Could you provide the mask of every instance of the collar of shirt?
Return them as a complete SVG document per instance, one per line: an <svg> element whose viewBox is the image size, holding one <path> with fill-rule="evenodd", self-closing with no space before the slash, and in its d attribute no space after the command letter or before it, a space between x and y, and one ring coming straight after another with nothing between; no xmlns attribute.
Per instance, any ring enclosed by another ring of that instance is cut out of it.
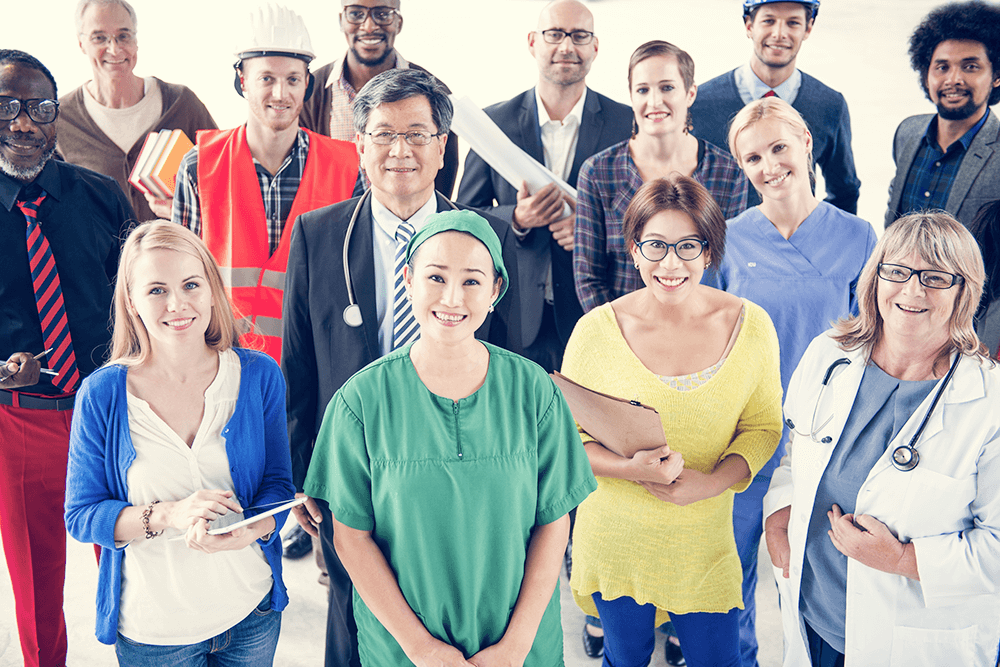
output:
<svg viewBox="0 0 1000 667"><path fill-rule="evenodd" d="M403 221L379 201L373 193L371 197L372 216L376 227L380 229L394 242L397 228ZM414 234L422 228L428 215L436 212L437 208L436 196L432 193L427 202L407 220L414 227Z"/></svg>
<svg viewBox="0 0 1000 667"><path fill-rule="evenodd" d="M300 166L298 170L300 178L308 154L309 144L309 139L305 129L300 127L297 132L296 139L278 170L272 176L263 166L256 157L251 156L255 171L266 178L269 183L271 179L277 178L295 159Z"/></svg>
<svg viewBox="0 0 1000 667"><path fill-rule="evenodd" d="M333 66L325 84L326 88L336 87L346 92L352 102L357 92L347 79L345 72L347 64L347 58L346 53L342 58L338 59ZM394 69L409 69L409 63L401 55L398 50L394 49L395 59Z"/></svg>
<svg viewBox="0 0 1000 667"><path fill-rule="evenodd" d="M957 149L956 144L961 144L961 149L964 151L968 149L978 132L983 126L987 120L990 114L990 110L987 106L986 112L976 124L967 131L964 135L947 147L944 153L951 152L953 148ZM936 114L929 123L924 135L923 140L926 144L940 153L941 152L937 142L937 126L938 117Z"/></svg>
<svg viewBox="0 0 1000 667"><path fill-rule="evenodd" d="M796 68L790 77L773 89L762 81L753 71L748 61L735 71L735 83L744 104L763 97L768 91L773 90L779 98L793 105L801 86L803 74Z"/></svg>
<svg viewBox="0 0 1000 667"><path fill-rule="evenodd" d="M61 190L59 174L56 166L52 163L55 158L50 158L39 175L31 182L38 185L50 196L57 200L60 199ZM23 187L30 185L17 180L5 173L0 172L0 204L8 211L12 210Z"/></svg>

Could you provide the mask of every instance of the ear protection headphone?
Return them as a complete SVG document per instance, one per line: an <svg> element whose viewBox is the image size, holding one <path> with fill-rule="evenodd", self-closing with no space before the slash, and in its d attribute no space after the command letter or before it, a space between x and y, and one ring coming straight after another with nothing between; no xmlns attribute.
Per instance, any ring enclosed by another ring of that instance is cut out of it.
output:
<svg viewBox="0 0 1000 667"><path fill-rule="evenodd" d="M307 63L307 71L309 76L305 95L303 101L308 101L313 93L315 85L315 77L313 73L308 71L308 65L309 61L297 54L293 54L285 52L270 52L262 51L243 54L240 60L236 61L233 66L235 72L234 83L234 87L237 93L242 97L244 96L241 78L241 69L243 60L254 57L273 56L277 55L287 57L292 57L300 59Z"/></svg>

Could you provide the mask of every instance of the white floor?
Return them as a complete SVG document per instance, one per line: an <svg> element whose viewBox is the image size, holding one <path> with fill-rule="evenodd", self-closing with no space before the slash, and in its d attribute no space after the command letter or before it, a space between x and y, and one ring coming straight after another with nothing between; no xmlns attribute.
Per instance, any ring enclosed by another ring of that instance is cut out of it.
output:
<svg viewBox="0 0 1000 667"><path fill-rule="evenodd" d="M311 555L299 561L284 561L284 578L292 601L284 613L275 663L276 667L317 667L323 665L323 645L325 633L326 590L317 583L317 571ZM100 644L94 636L97 567L92 547L69 539L64 608L67 620L69 648L68 664L72 667L98 667L116 664L113 648ZM776 595L765 550L761 551L762 565L757 595L759 636L761 645L760 667L777 667L780 663L782 639ZM5 562L0 577L0 667L22 667L22 661L13 612L13 597ZM600 662L584 656L581 637L583 614L574 604L564 576L561 582L566 667L599 667ZM652 665L658 667L665 665L662 643L665 639L658 633L658 644Z"/></svg>

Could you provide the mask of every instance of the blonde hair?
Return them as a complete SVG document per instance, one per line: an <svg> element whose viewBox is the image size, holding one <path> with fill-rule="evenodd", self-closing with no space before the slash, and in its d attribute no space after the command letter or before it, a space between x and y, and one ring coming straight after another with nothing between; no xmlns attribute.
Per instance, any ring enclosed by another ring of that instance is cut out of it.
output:
<svg viewBox="0 0 1000 667"><path fill-rule="evenodd" d="M742 168L742 158L736 144L740 134L758 123L769 119L783 122L791 128L796 136L802 140L804 144L811 135L807 124L799 112L786 102L775 96L752 101L742 108L731 121L728 133L728 146L738 165ZM806 151L808 171L811 185L815 188L815 176L812 151L814 143L810 140Z"/></svg>
<svg viewBox="0 0 1000 667"><path fill-rule="evenodd" d="M860 315L841 320L834 325L835 333L833 337L845 351L863 348L869 351L881 340L883 322L878 307L878 265L885 260L916 253L925 263L962 277L963 281L950 289L958 289L953 310L948 324L950 344L945 346L938 359L945 361L953 350L969 356L989 360L988 348L978 339L974 329L973 318L979 304L985 280L985 270L979 247L971 233L945 211L922 211L902 217L890 226L879 241L860 275L856 291Z"/></svg>
<svg viewBox="0 0 1000 667"><path fill-rule="evenodd" d="M133 283L133 269L137 260L144 252L152 250L170 250L195 257L203 264L207 281L213 296L212 316L205 334L205 342L212 349L220 352L238 346L239 331L218 266L201 239L183 226L168 221L153 221L140 224L133 229L123 245L120 257L113 302L113 323L112 346L109 364L139 365L146 361L150 352L149 337L144 325L131 306L130 294Z"/></svg>

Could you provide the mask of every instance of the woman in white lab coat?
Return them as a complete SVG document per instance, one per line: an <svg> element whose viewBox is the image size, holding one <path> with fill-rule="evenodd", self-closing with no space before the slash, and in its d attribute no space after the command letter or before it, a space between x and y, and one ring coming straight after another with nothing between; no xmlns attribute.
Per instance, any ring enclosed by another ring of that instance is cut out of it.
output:
<svg viewBox="0 0 1000 667"><path fill-rule="evenodd" d="M972 235L949 215L937 212L907 215L887 230L861 275L857 293L861 312L813 341L793 375L784 404L786 423L792 432L788 453L775 473L764 503L766 540L779 585L785 641L784 666L996 666L1000 633L1000 372L973 331L973 318L985 279L981 256Z"/></svg>

